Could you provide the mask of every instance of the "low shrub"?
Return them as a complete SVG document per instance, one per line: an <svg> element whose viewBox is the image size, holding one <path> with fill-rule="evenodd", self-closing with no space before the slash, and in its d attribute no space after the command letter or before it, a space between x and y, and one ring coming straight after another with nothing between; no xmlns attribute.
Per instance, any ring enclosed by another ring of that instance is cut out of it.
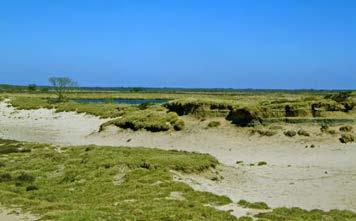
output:
<svg viewBox="0 0 356 221"><path fill-rule="evenodd" d="M259 166L267 165L267 162L263 161L261 161L256 164Z"/></svg>
<svg viewBox="0 0 356 221"><path fill-rule="evenodd" d="M229 110L231 110L237 106L236 102L232 100L207 99L187 98L183 99L179 99L175 100L169 102L164 105L170 112L176 112L179 116L186 115L192 115L200 118L204 118L208 116L226 116Z"/></svg>
<svg viewBox="0 0 356 221"><path fill-rule="evenodd" d="M12 180L12 177L10 173L0 173L0 183L3 182L8 182Z"/></svg>
<svg viewBox="0 0 356 221"><path fill-rule="evenodd" d="M336 130L332 129L327 125L322 125L320 129L321 132L324 133L330 134L333 135L337 133Z"/></svg>
<svg viewBox="0 0 356 221"><path fill-rule="evenodd" d="M31 191L38 190L38 187L33 185L28 186L26 187L26 191Z"/></svg>
<svg viewBox="0 0 356 221"><path fill-rule="evenodd" d="M259 117L258 111L255 111L249 108L242 108L240 109L235 109L230 111L226 118L226 120L228 120L232 122L232 123L242 127L247 126L254 126L259 124L262 123L262 119L263 118Z"/></svg>
<svg viewBox="0 0 356 221"><path fill-rule="evenodd" d="M262 202L256 202L252 203L245 200L241 200L237 203L241 206L245 208L260 209L269 209L268 205L266 203Z"/></svg>
<svg viewBox="0 0 356 221"><path fill-rule="evenodd" d="M29 152L32 150L28 148L20 148L16 146L1 146L0 149L0 154L4 154L19 153L24 153Z"/></svg>
<svg viewBox="0 0 356 221"><path fill-rule="evenodd" d="M355 137L351 134L342 134L340 138L339 139L341 143L346 143L344 144L349 143L350 143L355 141Z"/></svg>
<svg viewBox="0 0 356 221"><path fill-rule="evenodd" d="M327 125L322 125L320 129L321 132L324 133L328 131L329 130L329 126Z"/></svg>
<svg viewBox="0 0 356 221"><path fill-rule="evenodd" d="M339 131L344 132L350 132L354 129L353 128L352 126L343 126L339 128Z"/></svg>
<svg viewBox="0 0 356 221"><path fill-rule="evenodd" d="M289 131L285 131L284 134L285 136L292 137L296 136L297 132L292 130L287 130Z"/></svg>
<svg viewBox="0 0 356 221"><path fill-rule="evenodd" d="M209 122L207 126L210 128L213 128L218 127L222 124L218 121L213 121Z"/></svg>
<svg viewBox="0 0 356 221"><path fill-rule="evenodd" d="M272 130L265 130L257 129L253 129L249 132L253 135L257 133L261 136L269 136L267 137L273 136L277 134L277 132Z"/></svg>
<svg viewBox="0 0 356 221"><path fill-rule="evenodd" d="M25 172L21 172L20 175L19 175L14 179L16 179L16 183L18 184L27 183L31 183L35 181L35 177L34 176L29 174Z"/></svg>
<svg viewBox="0 0 356 221"><path fill-rule="evenodd" d="M308 136L309 138L310 134L310 133L304 130L300 129L301 130L298 130L297 134L301 136Z"/></svg>

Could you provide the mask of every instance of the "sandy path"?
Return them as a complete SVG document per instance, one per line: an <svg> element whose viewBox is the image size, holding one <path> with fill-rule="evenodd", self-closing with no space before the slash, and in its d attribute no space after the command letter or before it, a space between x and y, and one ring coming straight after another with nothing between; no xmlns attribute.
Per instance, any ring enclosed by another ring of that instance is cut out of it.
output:
<svg viewBox="0 0 356 221"><path fill-rule="evenodd" d="M224 123L221 129L203 129L205 122L197 122L187 119L187 129L181 132L167 133L152 133L143 131L133 132L109 128L101 133L97 133L98 127L104 120L91 116L72 113L56 113L52 110L41 109L28 111L22 110L15 110L4 103L0 103L0 137L18 140L50 143L67 145L94 144L102 145L158 147L164 149L176 149L208 153L214 156L225 165L220 173L226 178L219 182L214 182L199 176L181 176L183 180L191 184L194 188L228 196L235 201L242 199L253 201L264 201L273 207L286 206L290 207L295 206L308 209L318 208L328 210L333 208L356 210L356 144L343 145L338 142L337 136L316 136L318 127L308 127L315 135L309 138L298 137L288 138L281 134L268 138L248 135L246 131ZM249 166L248 163L254 163L265 160L269 165L263 166ZM235 165L236 160L243 160L246 165ZM305 148L305 145L315 144L316 148Z"/></svg>

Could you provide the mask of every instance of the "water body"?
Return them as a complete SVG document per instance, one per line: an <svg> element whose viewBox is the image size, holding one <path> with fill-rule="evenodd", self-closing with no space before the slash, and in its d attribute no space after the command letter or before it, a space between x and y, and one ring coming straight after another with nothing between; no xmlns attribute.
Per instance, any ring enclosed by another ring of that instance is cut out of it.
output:
<svg viewBox="0 0 356 221"><path fill-rule="evenodd" d="M166 99L123 99L119 98L109 99L104 98L106 99L76 99L73 101L80 103L106 103L125 104L137 105L144 104L163 104L168 102L168 100Z"/></svg>

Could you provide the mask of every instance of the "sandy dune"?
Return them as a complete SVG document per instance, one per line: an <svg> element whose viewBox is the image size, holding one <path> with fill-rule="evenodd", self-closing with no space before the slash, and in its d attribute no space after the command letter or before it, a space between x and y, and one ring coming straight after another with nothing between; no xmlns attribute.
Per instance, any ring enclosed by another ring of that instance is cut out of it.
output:
<svg viewBox="0 0 356 221"><path fill-rule="evenodd" d="M304 126L313 133L310 138L300 137L288 138L281 133L272 137L250 136L246 129L237 128L225 122L220 129L204 129L205 122L201 122L186 118L187 127L184 131L171 133L154 133L143 131L127 131L109 127L105 132L97 133L99 125L105 121L96 117L73 113L56 113L52 110L16 110L3 102L0 105L0 138L68 145L94 144L101 145L158 147L164 149L176 149L208 153L216 157L223 165L220 173L225 178L221 181L212 181L201 176L188 175L181 175L180 179L198 189L226 195L235 201L242 199L250 201L263 201L273 207L286 206L290 207L295 206L308 209L320 208L326 210L337 208L342 209L356 210L356 144L340 144L337 136L325 135L318 135L319 126ZM256 163L260 161L267 161L267 166L249 166L250 163ZM235 165L238 160L244 161L244 164ZM315 144L315 148L310 148L311 144Z"/></svg>

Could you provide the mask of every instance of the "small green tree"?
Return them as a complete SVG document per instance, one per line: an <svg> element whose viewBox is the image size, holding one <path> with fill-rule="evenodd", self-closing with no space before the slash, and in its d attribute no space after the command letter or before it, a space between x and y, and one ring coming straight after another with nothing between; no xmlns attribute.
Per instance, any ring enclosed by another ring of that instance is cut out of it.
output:
<svg viewBox="0 0 356 221"><path fill-rule="evenodd" d="M49 78L49 81L52 86L55 93L57 95L58 101L63 101L65 98L67 92L72 89L76 87L77 87L77 83L71 79L67 77L53 77Z"/></svg>
<svg viewBox="0 0 356 221"><path fill-rule="evenodd" d="M28 91L29 91L33 92L37 90L37 85L35 84L29 84L28 87Z"/></svg>

